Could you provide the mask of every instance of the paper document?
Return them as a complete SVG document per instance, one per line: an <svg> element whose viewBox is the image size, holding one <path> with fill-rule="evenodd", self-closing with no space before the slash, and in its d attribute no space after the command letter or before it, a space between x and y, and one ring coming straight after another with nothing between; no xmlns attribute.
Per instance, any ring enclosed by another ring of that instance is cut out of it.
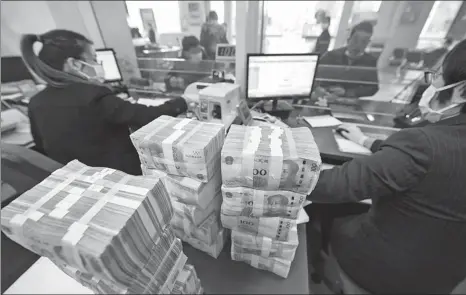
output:
<svg viewBox="0 0 466 295"><path fill-rule="evenodd" d="M343 123L339 120L329 115L322 115L320 116L304 117L304 120L308 123L313 127L321 127L338 126L342 124Z"/></svg>
<svg viewBox="0 0 466 295"><path fill-rule="evenodd" d="M137 100L138 105L139 104L142 104L148 106L158 106L163 104L170 99L147 99L141 98Z"/></svg>
<svg viewBox="0 0 466 295"><path fill-rule="evenodd" d="M364 154L369 155L373 153L369 150L369 149L351 141L344 138L339 135L335 135L335 139L338 145L338 147L341 152L359 154Z"/></svg>

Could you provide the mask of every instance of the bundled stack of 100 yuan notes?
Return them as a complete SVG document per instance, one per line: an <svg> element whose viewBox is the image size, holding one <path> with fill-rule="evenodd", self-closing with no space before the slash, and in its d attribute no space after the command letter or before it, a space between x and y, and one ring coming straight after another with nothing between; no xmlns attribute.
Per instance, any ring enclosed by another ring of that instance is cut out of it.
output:
<svg viewBox="0 0 466 295"><path fill-rule="evenodd" d="M131 138L141 160L143 174L147 176L163 177L174 209L174 216L171 222L178 237L198 249L216 258L219 254L223 247L227 236L221 226L219 215L222 200L221 193L220 152L223 145L225 131L223 125L196 121L197 120L173 118L166 116L162 116L133 133ZM200 235L201 232L209 232L211 235Z"/></svg>
<svg viewBox="0 0 466 295"><path fill-rule="evenodd" d="M221 218L223 226L232 230L232 246L231 251L232 259L246 262L254 267L270 271L282 277L287 277L298 244L297 231L297 220L303 208L306 197L314 188L319 177L321 161L318 149L311 132L308 128L284 128L268 126L235 126L231 127L222 150L222 161L221 166L223 183L222 188L223 202L221 212Z"/></svg>
<svg viewBox="0 0 466 295"><path fill-rule="evenodd" d="M24 247L38 254L49 258L69 275L70 269L93 278L87 286L100 294L111 290L114 293L141 294L154 293L167 294L171 292L178 274L185 265L187 259L182 250L181 241L176 238L169 223L173 216L173 209L162 179L129 175L114 169L89 167L77 161L72 161L62 168L57 170L47 178L2 209L1 222L3 232L10 238ZM110 286L109 290L101 286Z"/></svg>

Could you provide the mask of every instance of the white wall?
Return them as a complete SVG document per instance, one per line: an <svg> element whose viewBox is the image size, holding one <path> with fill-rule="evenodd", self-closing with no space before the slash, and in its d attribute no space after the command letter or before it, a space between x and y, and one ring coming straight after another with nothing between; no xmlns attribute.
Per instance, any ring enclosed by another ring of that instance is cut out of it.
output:
<svg viewBox="0 0 466 295"><path fill-rule="evenodd" d="M21 35L26 33L41 34L49 30L56 28L56 23L54 18L46 1L1 1L1 56L20 56L20 50L19 45Z"/></svg>
<svg viewBox="0 0 466 295"><path fill-rule="evenodd" d="M181 26L182 32L186 35L193 35L200 38L201 29L202 25L205 21L206 17L206 8L205 1L179 1L179 15L181 22ZM189 11L188 9L189 3L198 3L200 8L200 23L194 23L190 17Z"/></svg>
<svg viewBox="0 0 466 295"><path fill-rule="evenodd" d="M95 47L103 47L102 37L100 35L92 9L88 1L1 1L1 56L16 55L20 55L19 43L22 34L30 33L35 34L41 34L51 30L59 28L71 30L80 33L94 41Z"/></svg>

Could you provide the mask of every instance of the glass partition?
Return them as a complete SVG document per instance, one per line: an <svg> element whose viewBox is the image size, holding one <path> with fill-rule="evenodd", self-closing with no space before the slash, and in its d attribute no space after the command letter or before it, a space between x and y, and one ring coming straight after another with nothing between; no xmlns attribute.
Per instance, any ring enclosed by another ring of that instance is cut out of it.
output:
<svg viewBox="0 0 466 295"><path fill-rule="evenodd" d="M198 62L194 62L176 58L138 58L138 64L144 83L138 86L134 84L130 87L132 91L136 93L138 97L179 96L183 94L188 86L196 82L213 82L217 78L213 78L213 72L218 73L227 80L234 80L235 74L235 62L224 62L204 60Z"/></svg>

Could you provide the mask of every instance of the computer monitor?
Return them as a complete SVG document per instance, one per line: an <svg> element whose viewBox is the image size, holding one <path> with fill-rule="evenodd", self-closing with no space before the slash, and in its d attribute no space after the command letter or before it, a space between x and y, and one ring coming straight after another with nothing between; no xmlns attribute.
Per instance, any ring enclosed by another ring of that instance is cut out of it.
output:
<svg viewBox="0 0 466 295"><path fill-rule="evenodd" d="M96 50L97 60L99 62L101 62L105 73L105 82L118 82L122 81L122 77L120 69L113 49L98 49L100 50Z"/></svg>
<svg viewBox="0 0 466 295"><path fill-rule="evenodd" d="M248 54L247 59L246 91L247 99L252 101L300 98L309 98L311 94L314 82L315 75L319 57L318 54L305 53L307 54Z"/></svg>

